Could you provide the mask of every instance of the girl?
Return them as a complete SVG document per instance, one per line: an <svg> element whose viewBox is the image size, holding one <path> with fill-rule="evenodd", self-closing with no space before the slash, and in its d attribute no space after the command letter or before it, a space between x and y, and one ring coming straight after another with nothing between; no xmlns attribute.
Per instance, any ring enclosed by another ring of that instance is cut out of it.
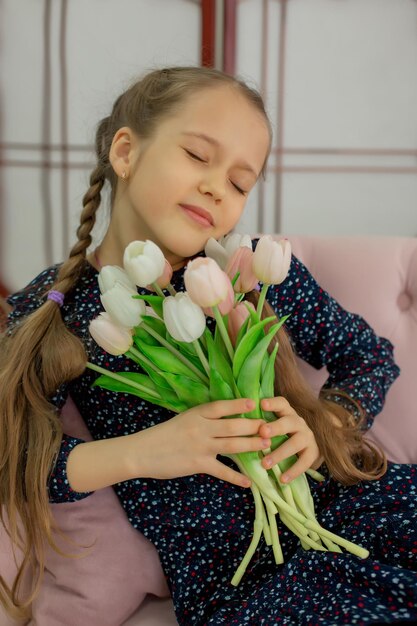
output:
<svg viewBox="0 0 417 626"><path fill-rule="evenodd" d="M42 572L44 540L53 545L46 484L52 502L75 501L92 491L112 484L133 525L157 546L181 625L358 624L410 621L417 619L416 467L387 465L382 453L363 441L362 434L382 405L386 391L398 374L389 341L377 337L362 319L346 312L321 288L295 257L285 283L269 292L269 303L278 314L292 312L287 325L295 351L318 368L325 364L331 375L318 401L298 376L289 341L281 332L277 366L280 388L276 397L263 401L263 407L276 412L280 419L271 425L257 420L219 418L251 410L253 403L249 398L201 405L176 416L135 397L91 387L95 375L84 367L87 359L120 372L131 367L125 357L109 357L89 339L88 324L101 310L96 272L104 264L122 265L123 252L129 241L150 239L158 244L174 268L173 286L183 290L183 269L189 259L201 253L209 237L218 238L234 228L242 213L247 195L263 172L271 143L271 129L260 96L241 81L214 70L185 67L152 72L119 97L110 116L100 122L96 139L97 161L83 205L77 240L66 263L47 269L11 299L10 332L1 345L0 404L0 503L9 515L11 538L17 542L16 515L21 517L26 534L24 570L34 553ZM228 583L246 548L253 524L253 501L246 481L228 459L217 455L268 448L272 435L289 434L288 442L263 460L265 467L297 452L299 459L285 477L287 481L324 461L325 482L311 485L320 524L370 549L371 557L364 562L349 554L303 551L294 535L280 528L285 563L277 567L266 544L261 544L238 589ZM62 435L58 413L70 392L96 441L88 443ZM86 256L104 183L110 184L112 207L110 226L98 250ZM2 584L1 597L5 607L19 606L17 591ZM22 615L28 608L31 597L20 603Z"/></svg>

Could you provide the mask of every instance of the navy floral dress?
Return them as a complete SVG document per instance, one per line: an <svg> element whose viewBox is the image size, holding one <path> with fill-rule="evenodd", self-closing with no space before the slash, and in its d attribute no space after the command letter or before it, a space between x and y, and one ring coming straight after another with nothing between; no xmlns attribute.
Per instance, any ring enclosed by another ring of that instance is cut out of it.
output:
<svg viewBox="0 0 417 626"><path fill-rule="evenodd" d="M369 549L370 557L363 561L349 554L304 550L296 537L278 522L285 563L279 566L274 563L271 548L261 542L239 586L235 588L229 583L248 546L253 530L254 509L251 492L209 476L200 474L173 480L138 479L116 484L114 489L133 526L151 540L157 548L171 591L179 624L185 626L245 625L268 626L273 624L310 626L348 624L416 623L417 616L417 466L390 464L386 474L381 480L345 487L328 477L320 484L310 481L318 520L323 526ZM369 427L375 415L381 410L386 392L399 372L393 360L391 342L376 336L363 319L344 310L321 288L303 265L293 256L289 275L280 288L270 288L268 299L279 315L292 313L286 326L298 355L317 368L327 367L329 376L326 386L343 390L359 401L366 413ZM60 408L70 392L95 440L126 435L170 419L172 413L127 394L118 394L90 386L96 375L87 369L80 378L58 391L53 401ZM102 311L95 268L87 263L83 275L61 309L68 327L84 341L91 361L116 371L130 370L133 364L124 357L112 357L100 349L89 337L88 322ZM22 291L9 298L14 310L10 317L11 326L40 305L56 274L56 266L43 272ZM72 492L66 477L66 462L69 452L82 441L65 435L49 487L52 502L74 501L88 495ZM173 284L177 290L183 289L183 269L174 273Z"/></svg>

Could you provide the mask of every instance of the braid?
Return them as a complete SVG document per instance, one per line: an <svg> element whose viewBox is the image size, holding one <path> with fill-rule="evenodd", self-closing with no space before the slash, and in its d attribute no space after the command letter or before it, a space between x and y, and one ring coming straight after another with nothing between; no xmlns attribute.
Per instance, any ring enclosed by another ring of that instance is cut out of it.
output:
<svg viewBox="0 0 417 626"><path fill-rule="evenodd" d="M0 359L0 424L5 435L0 442L0 523L6 521L12 543L21 547L23 558L14 585L10 588L0 576L0 601L15 618L30 617L30 606L40 587L45 566L45 542L62 555L53 537L54 525L49 506L46 485L62 440L62 429L59 417L48 399L62 384L80 375L85 369L86 355L81 341L66 328L59 308L55 302L48 300L16 328L11 337L2 339ZM101 192L106 179L104 166L99 163L90 176L90 186L83 199L83 208L77 233L78 240L71 250L67 261L61 266L53 288L66 295L75 286L85 266L86 252L91 243L91 234L101 200ZM27 569L32 572L32 586L27 597L21 598L21 589ZM19 527L20 518L23 533Z"/></svg>
<svg viewBox="0 0 417 626"><path fill-rule="evenodd" d="M71 290L79 278L85 266L86 253L92 242L92 238L91 233L94 227L96 220L96 214L101 202L101 191L105 183L105 175L103 166L97 165L90 177L90 186L83 198L83 208L80 218L80 223L77 229L77 241L72 248L69 254L69 258L60 268L57 279L54 284L53 288L65 294Z"/></svg>
<svg viewBox="0 0 417 626"><path fill-rule="evenodd" d="M48 400L62 384L80 376L85 369L86 355L81 341L66 328L59 308L55 302L48 300L17 326L10 335L1 339L0 356L0 522L8 519L8 530L12 543L22 549L23 560L14 583L10 588L0 574L0 602L13 617L26 618L30 613L30 604L38 591L45 565L45 543L57 550L52 533L54 529L49 507L47 485L54 460L59 452L62 436L61 424L55 408ZM130 87L116 100L111 114L100 122L97 129L95 145L97 164L90 177L90 185L84 197L76 241L67 259L59 269L56 280L52 288L66 295L75 287L85 268L87 251L92 241L91 235L101 201L101 192L106 181L110 184L112 206L117 188L117 177L110 163L109 156L113 138L119 129L126 126L144 140L151 137L160 121L180 108L188 97L199 90L222 84L234 85L264 117L269 129L269 124L262 100L258 93L233 77L213 69L185 67L155 70ZM25 572L33 565L36 570L31 591L26 598L20 599L19 587Z"/></svg>

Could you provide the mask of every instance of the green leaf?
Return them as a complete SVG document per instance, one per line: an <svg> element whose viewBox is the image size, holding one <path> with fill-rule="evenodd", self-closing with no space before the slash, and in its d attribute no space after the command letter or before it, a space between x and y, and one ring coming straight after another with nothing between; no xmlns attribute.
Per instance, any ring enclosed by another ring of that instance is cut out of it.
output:
<svg viewBox="0 0 417 626"><path fill-rule="evenodd" d="M144 329L140 326L134 327L134 332L133 339L135 344L138 349L140 349L141 345L144 344L157 346L161 344L151 335Z"/></svg>
<svg viewBox="0 0 417 626"><path fill-rule="evenodd" d="M155 371L151 366L147 364L140 360L139 364L144 371L146 371L153 383L163 391L167 389L172 391L172 389L168 382L163 375L159 372Z"/></svg>
<svg viewBox="0 0 417 626"><path fill-rule="evenodd" d="M171 386L175 391L179 399L189 408L206 403L210 401L210 395L209 390L202 382L198 382L184 375L169 373L167 372L163 374Z"/></svg>
<svg viewBox="0 0 417 626"><path fill-rule="evenodd" d="M258 401L260 392L260 385L259 381L261 372L261 368L264 355L272 339L278 330L281 324L279 322L273 325L267 335L256 344L244 361L240 369L237 379L237 386L243 397L248 397ZM257 402L257 407L251 412L246 414L247 417L261 417L259 406Z"/></svg>
<svg viewBox="0 0 417 626"><path fill-rule="evenodd" d="M285 435L278 435L272 438L271 443L271 449L272 451L279 447L281 444L288 440L288 435L283 434ZM277 418L275 414L275 416L275 421Z"/></svg>
<svg viewBox="0 0 417 626"><path fill-rule="evenodd" d="M206 336L208 352L208 359L211 371L217 371L221 377L228 385L232 389L236 388L235 380L233 374L228 355L225 355L217 350L215 343L211 334Z"/></svg>
<svg viewBox="0 0 417 626"><path fill-rule="evenodd" d="M217 351L223 356L226 361L230 362L230 360L228 352L217 324L216 324L215 328L214 337L214 343ZM226 329L227 327L227 316L222 317L225 321Z"/></svg>
<svg viewBox="0 0 417 626"><path fill-rule="evenodd" d="M261 321L256 310L253 309L248 303L246 307L249 313L250 321L250 326L252 327Z"/></svg>
<svg viewBox="0 0 417 626"><path fill-rule="evenodd" d="M265 369L263 370L261 382L260 398L270 398L274 397L275 370L274 366L278 349L278 344L276 344L271 352L272 353L268 355Z"/></svg>
<svg viewBox="0 0 417 626"><path fill-rule="evenodd" d="M241 368L248 355L253 352L254 348L258 342L264 336L264 329L265 325L272 321L277 319L275 316L271 316L266 318L251 328L243 338L236 350L233 365L233 373L235 378L237 379ZM286 315L279 319L279 321L273 327L276 333L291 315Z"/></svg>
<svg viewBox="0 0 417 626"><path fill-rule="evenodd" d="M160 392L157 387L146 375L130 372L121 372L117 374L127 379L125 383L115 380L110 376L101 375L94 382L92 386L96 386L116 392L122 392L137 396L156 405L161 406L178 413L185 410L189 407L179 400L175 393L164 390L156 398L152 393L148 393L144 390L140 390L130 385L128 381L131 380L147 387L152 392Z"/></svg>
<svg viewBox="0 0 417 626"><path fill-rule="evenodd" d="M146 322L148 326L149 326L157 333L163 337L165 337L164 336L166 332L166 328L165 324L162 320L150 315L143 315L142 320Z"/></svg>
<svg viewBox="0 0 417 626"><path fill-rule="evenodd" d="M162 346L153 346L145 344L138 345L138 349L156 365L161 371L176 374L181 374L186 376L193 380L199 381L200 380L197 375L184 364L178 357L173 354L166 348Z"/></svg>
<svg viewBox="0 0 417 626"><path fill-rule="evenodd" d="M197 354L193 343L182 342L174 340L167 331L166 337L174 347L180 351L189 361L203 373L205 374L205 370ZM204 348L202 347L204 352Z"/></svg>
<svg viewBox="0 0 417 626"><path fill-rule="evenodd" d="M138 294L132 297L136 299L141 299L148 303L157 315L162 318L163 316L163 307L162 303L164 298L158 295L144 294L145 295Z"/></svg>
<svg viewBox="0 0 417 626"><path fill-rule="evenodd" d="M250 316L249 318L248 316L241 326L238 332L238 334L236 340L235 349L237 348L246 332L247 332L250 320Z"/></svg>
<svg viewBox="0 0 417 626"><path fill-rule="evenodd" d="M220 400L224 400L233 399L236 397L233 392L231 387L227 384L218 371L212 368L210 370L210 401Z"/></svg>
<svg viewBox="0 0 417 626"><path fill-rule="evenodd" d="M253 326L243 337L236 349L233 362L233 375L236 380L244 361L254 348L261 338L265 336L264 332L264 328L267 324L276 319L276 316L271 316Z"/></svg>

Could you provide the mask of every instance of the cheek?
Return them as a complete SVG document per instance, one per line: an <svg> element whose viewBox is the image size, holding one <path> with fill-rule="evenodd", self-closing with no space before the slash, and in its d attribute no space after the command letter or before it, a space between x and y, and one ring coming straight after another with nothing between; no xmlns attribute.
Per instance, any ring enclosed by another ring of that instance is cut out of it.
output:
<svg viewBox="0 0 417 626"><path fill-rule="evenodd" d="M237 200L237 201L231 203L228 210L225 215L224 224L228 232L235 227L237 223L240 219L244 211L245 203L246 205L246 200L241 201Z"/></svg>

